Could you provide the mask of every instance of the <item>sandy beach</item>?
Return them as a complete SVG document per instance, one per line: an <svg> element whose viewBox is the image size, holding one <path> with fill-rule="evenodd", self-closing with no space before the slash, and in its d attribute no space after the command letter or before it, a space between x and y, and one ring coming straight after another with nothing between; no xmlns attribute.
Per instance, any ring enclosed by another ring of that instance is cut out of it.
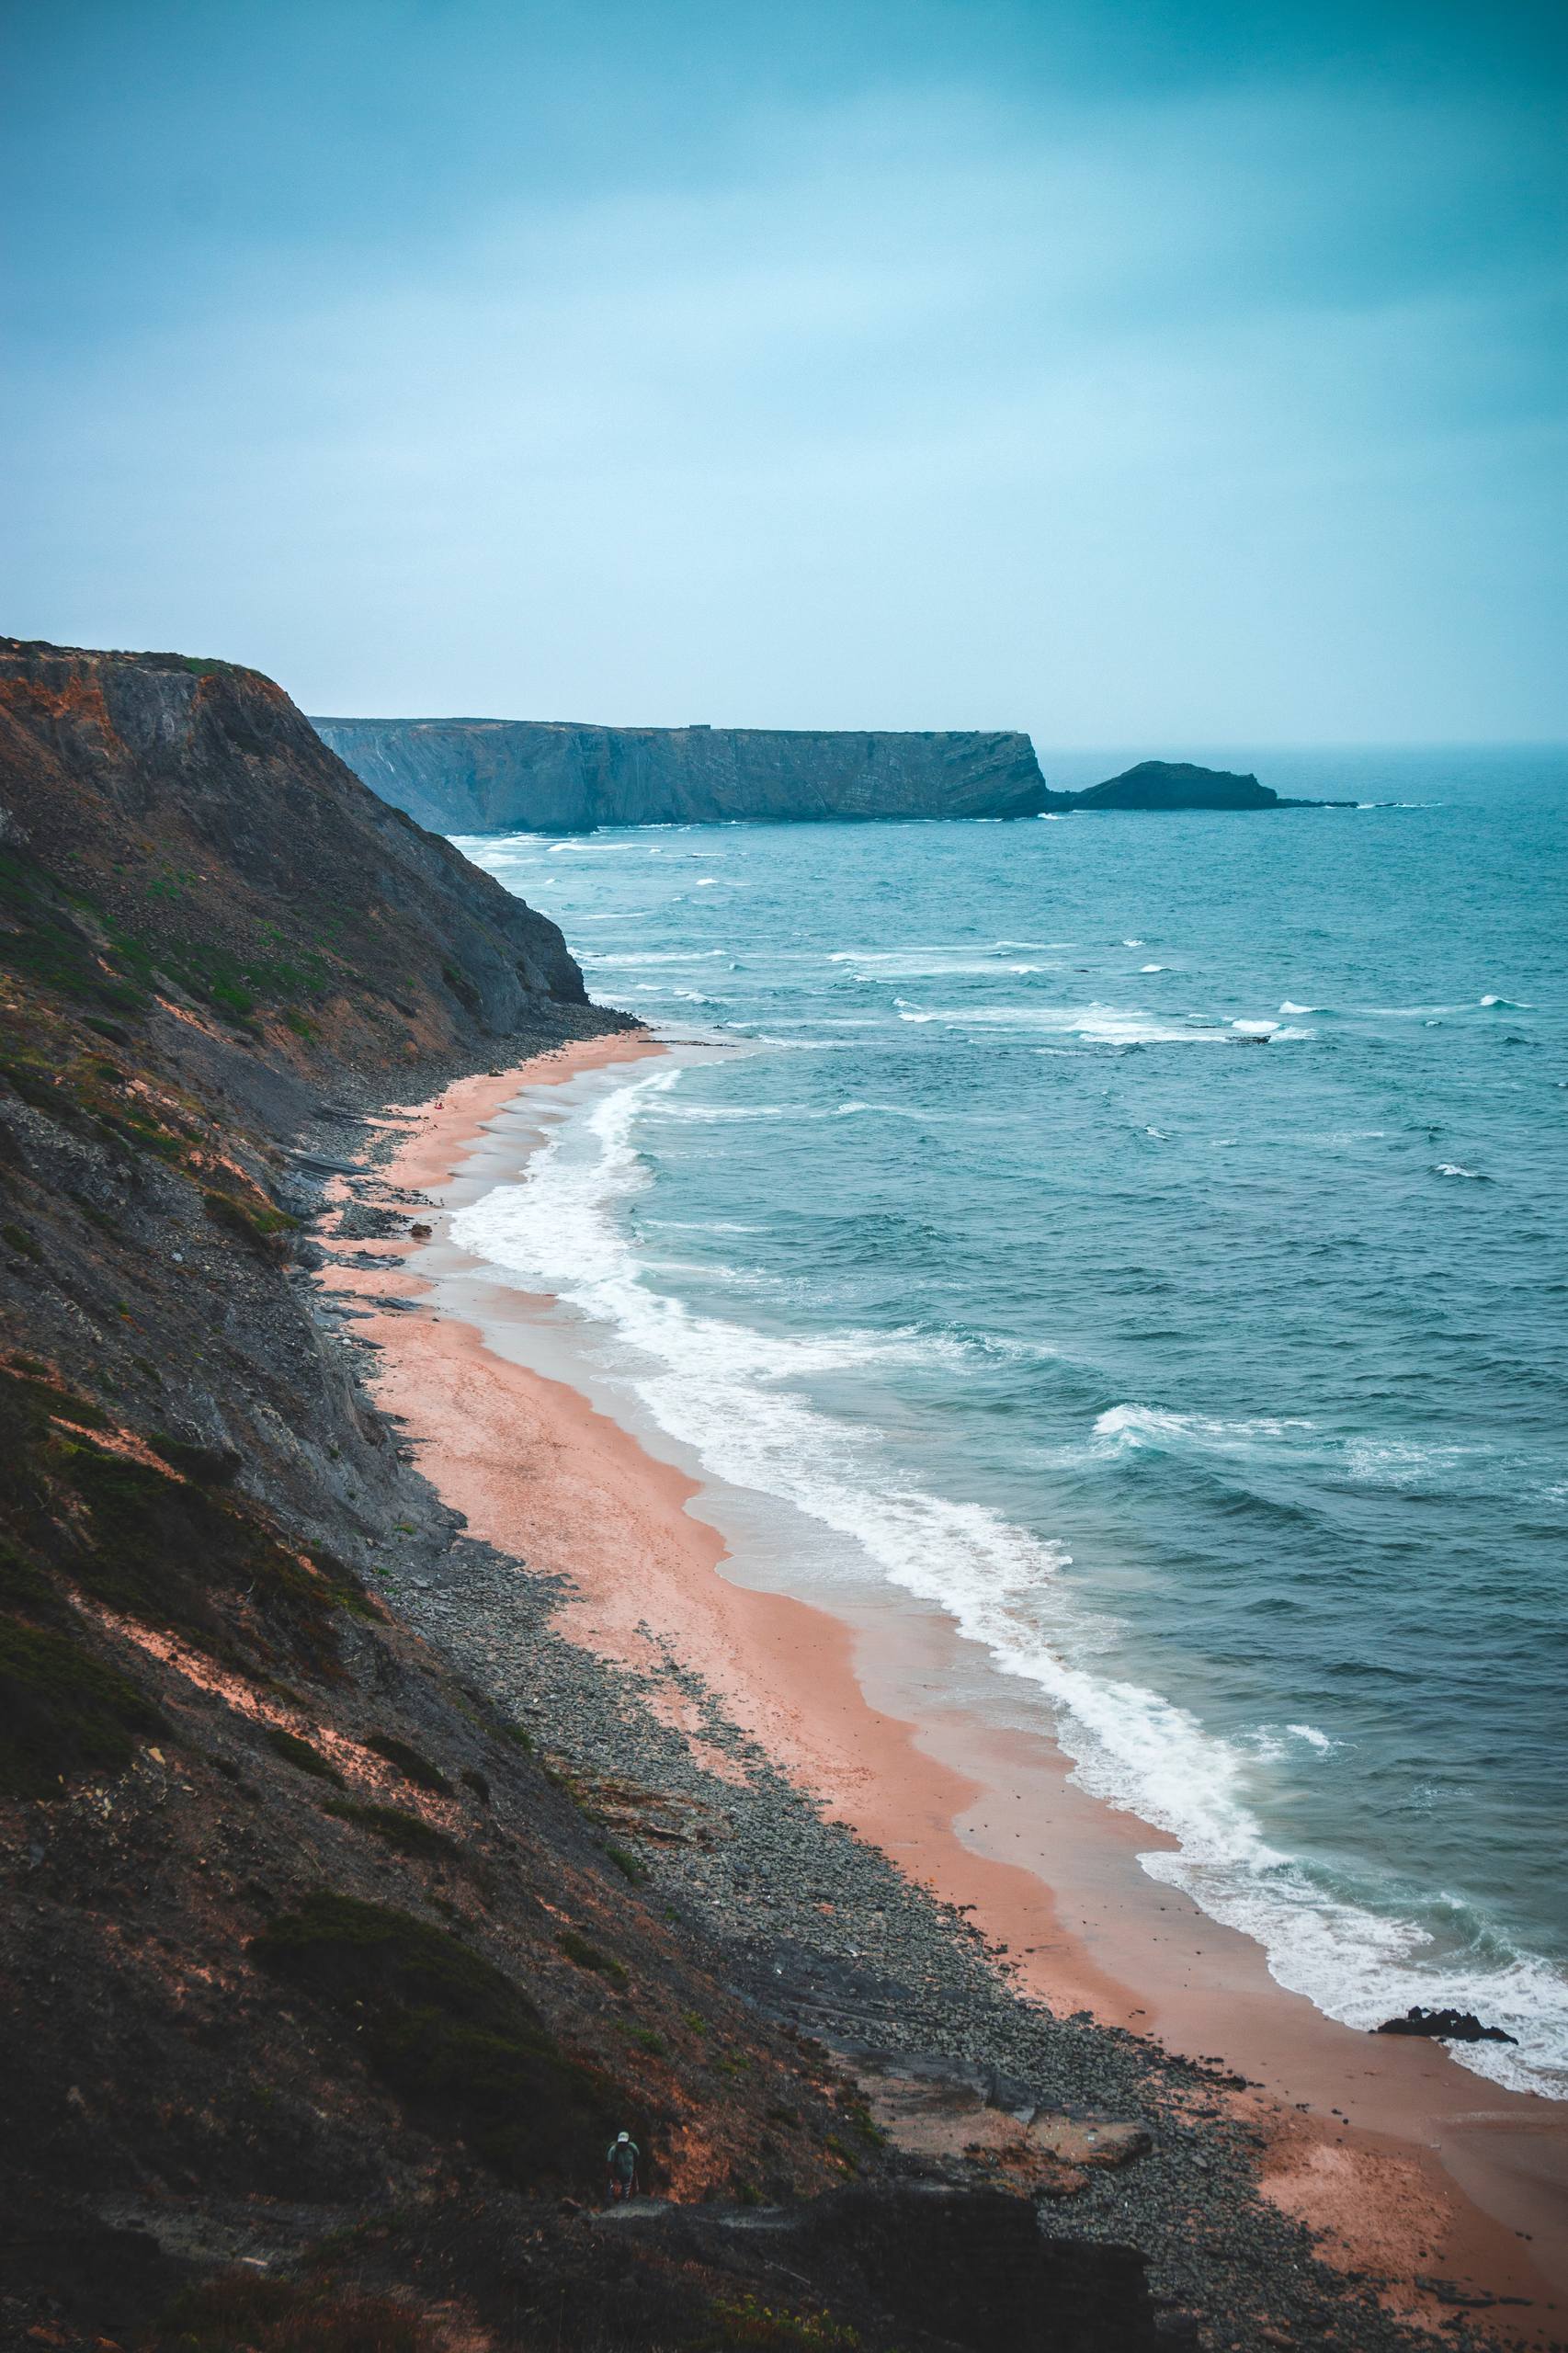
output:
<svg viewBox="0 0 1568 2353"><path fill-rule="evenodd" d="M952 1703L959 1639L944 1618L890 1593L847 1619L725 1574L726 1540L704 1515L702 1486L576 1391L513 1357L541 1304L490 1282L445 1239L440 1215L519 1171L536 1137L533 1091L662 1050L652 1039L620 1036L571 1047L517 1070L458 1082L434 1103L407 1110L387 1180L435 1202L430 1238L368 1245L375 1267L331 1263L322 1279L339 1291L393 1293L419 1302L419 1313L381 1312L360 1327L379 1347L378 1400L403 1418L421 1467L477 1536L572 1585L562 1629L607 1658L639 1665L655 1637L676 1646L788 1772L911 1876L970 1915L1007 1958L1018 1986L1062 2013L1084 2011L1245 2075L1253 2088L1231 2097L1267 2130L1266 2186L1277 2203L1321 2231L1325 2258L1392 2278L1392 2306L1437 2325L1449 2311L1415 2284L1435 2278L1521 2302L1494 2307L1487 2320L1530 2344L1555 2341L1568 2308L1568 2108L1497 2088L1418 2040L1374 2040L1335 2024L1269 1979L1260 1949L1146 1877L1136 1859L1160 1835L1083 1794L1050 1740Z"/></svg>

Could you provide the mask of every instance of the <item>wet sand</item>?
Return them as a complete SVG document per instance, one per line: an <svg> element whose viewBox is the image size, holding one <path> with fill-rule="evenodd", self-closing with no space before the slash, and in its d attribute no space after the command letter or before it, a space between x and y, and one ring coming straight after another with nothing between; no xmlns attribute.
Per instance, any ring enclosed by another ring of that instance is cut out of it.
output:
<svg viewBox="0 0 1568 2353"><path fill-rule="evenodd" d="M363 1328L381 1345L380 1400L404 1417L422 1468L478 1535L573 1584L562 1628L606 1656L638 1663L653 1633L672 1642L790 1772L914 1877L961 1906L1007 1954L1020 1987L1062 2011L1085 2010L1244 2074L1255 2087L1235 2097L1270 2132L1265 2182L1278 2203L1322 2231L1324 2256L1403 2282L1387 2301L1418 2318L1445 2314L1414 2282L1430 2277L1528 2302L1494 2309L1488 2320L1531 2343L1568 2336L1568 2105L1501 2090L1422 2041L1374 2038L1336 2025L1270 1980L1260 1949L1142 1873L1136 1858L1166 1842L1145 1824L1084 1795L1051 1740L951 1696L983 1683L986 1664L940 1614L879 1588L846 1616L734 1581L723 1535L701 1515L704 1487L597 1409L577 1389L515 1358L537 1350L546 1303L493 1283L438 1232L405 1268L328 1268L335 1288L400 1291L426 1303L420 1315L387 1313ZM537 1138L534 1089L660 1051L653 1040L621 1036L578 1044L504 1074L460 1081L434 1104L415 1108L387 1176L452 1209L517 1173ZM409 1253L401 1243L370 1246L383 1262Z"/></svg>

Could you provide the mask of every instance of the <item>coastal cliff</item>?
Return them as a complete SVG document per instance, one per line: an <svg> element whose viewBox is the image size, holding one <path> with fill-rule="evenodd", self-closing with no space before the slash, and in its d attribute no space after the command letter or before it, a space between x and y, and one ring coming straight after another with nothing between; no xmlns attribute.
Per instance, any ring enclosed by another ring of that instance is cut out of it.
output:
<svg viewBox="0 0 1568 2353"><path fill-rule="evenodd" d="M534 829L563 832L644 824L1024 817L1053 804L1028 735L1017 733L794 731L704 727L616 727L525 721L314 719L324 741L381 796L431 827L456 833Z"/></svg>
<svg viewBox="0 0 1568 2353"><path fill-rule="evenodd" d="M169 2353L727 2353L756 2346L990 2353L1046 2341L1068 2353L1334 2343L1404 2353L1410 2333L1313 2260L1310 2234L1257 2196L1256 2127L1216 2105L1237 2086L1216 2067L1019 1999L985 1938L791 1784L674 1658L665 1686L590 1656L557 1626L562 1586L472 1538L414 1460L419 1436L377 1404L374 1317L427 1313L396 1263L431 1207L384 1172L413 1101L554 1048L585 1049L638 1025L588 1005L556 929L360 787L269 681L230 665L17 644L0 646L0 2346ZM607 2143L624 2129L641 2144L643 2200L599 2213Z"/></svg>
<svg viewBox="0 0 1568 2353"><path fill-rule="evenodd" d="M389 1094L428 1097L454 1074L638 1026L589 1006L556 929L362 788L269 681L233 666L9 642L0 655L0 2345L398 2353L812 2343L937 2348L1009 2345L1043 2305L1074 2314L1074 2343L1107 2353L1155 2353L1142 2256L1040 2238L1031 2207L979 2182L900 2182L858 2087L823 2048L759 2006L741 1961L692 1911L646 1884L676 1801L628 1781L636 1689L549 1632L552 1597L462 1531L371 1394L372 1350L315 1282L326 1259L362 1265L367 1237L407 1235L423 1205L375 1174L377 1149L403 1132L370 1112ZM537 1612L501 1699L444 1642L445 1598L478 1574ZM595 2215L609 2138L629 2128L651 2199L633 2231L607 2234ZM587 1725L618 1732L620 1770L595 1782L564 1752ZM766 2201L775 2222L767 2244L744 2225ZM427 1634L406 1603L436 1598Z"/></svg>
<svg viewBox="0 0 1568 2353"><path fill-rule="evenodd" d="M1285 801L1254 776L1152 759L1084 791L1059 791L1046 786L1029 737L1016 733L627 728L485 720L369 720L322 717L311 722L324 742L382 799L439 832L574 831L657 824L1023 818L1083 811L1256 811L1348 804Z"/></svg>
<svg viewBox="0 0 1568 2353"><path fill-rule="evenodd" d="M540 1001L582 1006L584 981L557 928L365 789L272 681L237 665L159 654L106 654L0 639L0 828L91 899L98 925L125 938L108 951L128 985L153 956L165 983L193 1002L255 1021L279 1044L284 1029L348 1058L396 1047L415 1055L513 1030Z"/></svg>

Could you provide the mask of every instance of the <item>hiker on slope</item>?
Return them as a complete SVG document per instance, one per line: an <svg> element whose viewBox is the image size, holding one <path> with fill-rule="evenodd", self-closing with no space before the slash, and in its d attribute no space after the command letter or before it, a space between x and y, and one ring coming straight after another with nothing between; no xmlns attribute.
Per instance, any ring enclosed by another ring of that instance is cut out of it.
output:
<svg viewBox="0 0 1568 2353"><path fill-rule="evenodd" d="M607 2151L608 2184L608 2203L625 2201L635 2195L640 2151L627 2131L621 2131Z"/></svg>

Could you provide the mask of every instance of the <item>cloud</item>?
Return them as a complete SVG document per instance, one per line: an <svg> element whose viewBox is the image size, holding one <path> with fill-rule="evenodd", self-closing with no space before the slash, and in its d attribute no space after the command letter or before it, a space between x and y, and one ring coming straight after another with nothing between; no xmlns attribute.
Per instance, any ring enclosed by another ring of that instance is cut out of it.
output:
<svg viewBox="0 0 1568 2353"><path fill-rule="evenodd" d="M1028 724L1049 742L1551 733L1568 722L1550 640L1562 608L1562 403L1549 361L1557 263L1542 227L1555 162L1532 117L1506 101L1303 81L1046 97L960 82L753 105L693 167L496 193L379 238L284 235L236 246L227 277L116 323L89 353L35 344L16 392L24 627L179 643L263 661L311 707L796 724Z"/></svg>

